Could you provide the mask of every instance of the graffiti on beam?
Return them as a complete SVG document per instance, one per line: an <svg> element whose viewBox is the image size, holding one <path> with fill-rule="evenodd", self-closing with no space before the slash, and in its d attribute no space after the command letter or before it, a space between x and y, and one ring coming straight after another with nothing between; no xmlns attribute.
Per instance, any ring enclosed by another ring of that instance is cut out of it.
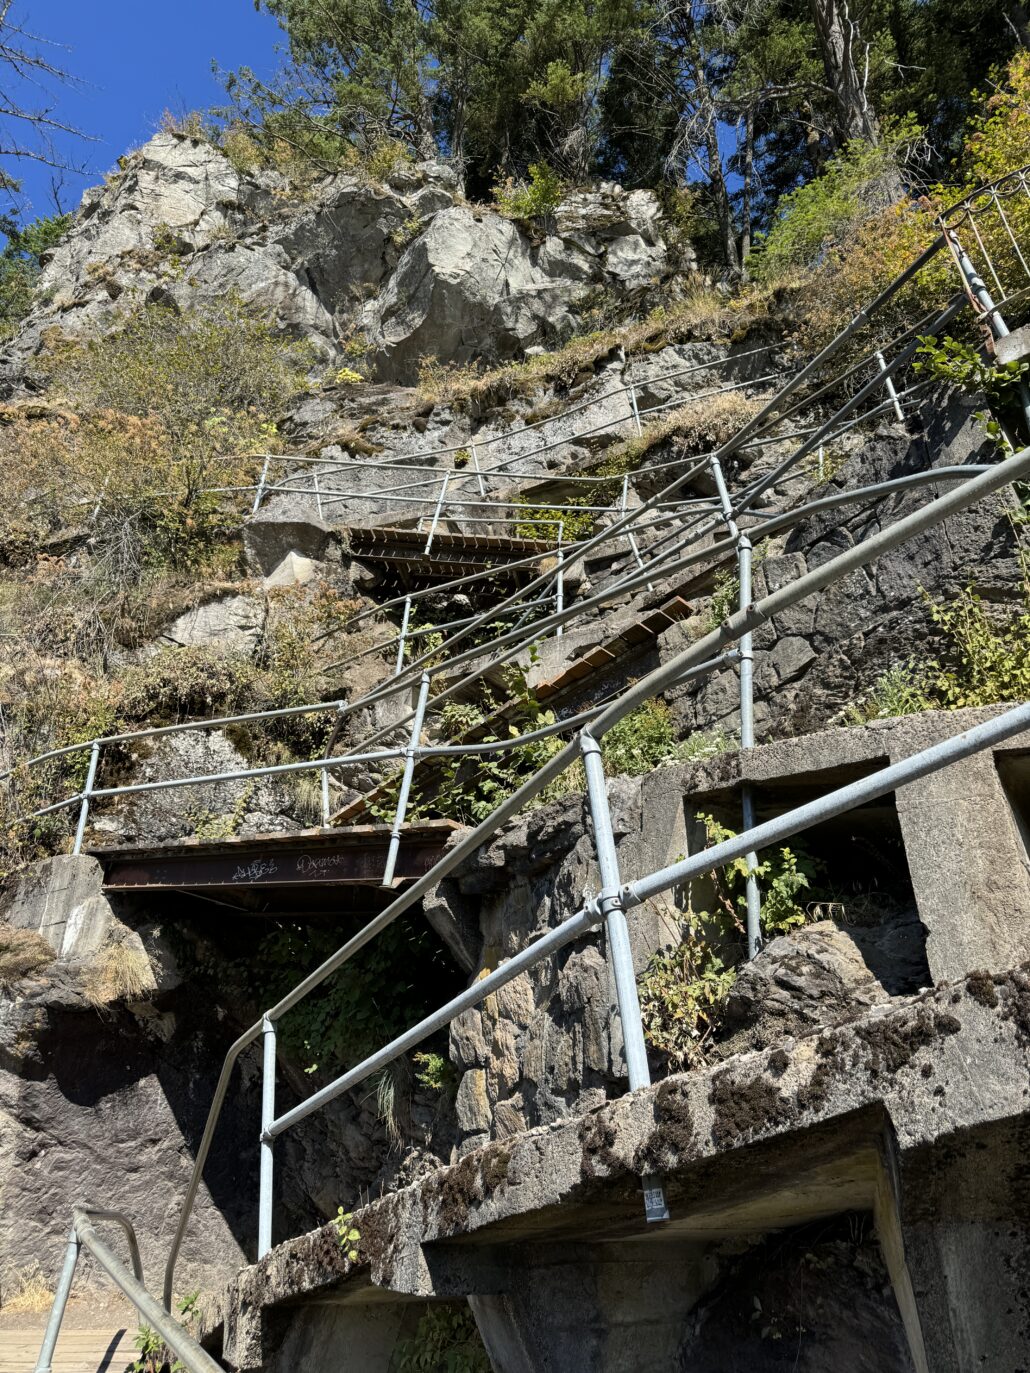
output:
<svg viewBox="0 0 1030 1373"><path fill-rule="evenodd" d="M298 875L305 877L320 877L346 866L350 866L353 861L347 855L340 853L329 853L318 855L303 854L298 856L296 863Z"/></svg>
<svg viewBox="0 0 1030 1373"><path fill-rule="evenodd" d="M256 859L245 865L238 865L232 877L232 882L255 882L274 874L278 871L278 865L274 860L264 859Z"/></svg>

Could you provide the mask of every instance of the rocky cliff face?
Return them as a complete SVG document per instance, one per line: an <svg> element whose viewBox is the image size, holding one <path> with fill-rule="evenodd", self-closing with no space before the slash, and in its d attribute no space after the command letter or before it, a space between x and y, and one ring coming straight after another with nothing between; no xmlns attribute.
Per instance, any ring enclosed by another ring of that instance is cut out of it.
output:
<svg viewBox="0 0 1030 1373"><path fill-rule="evenodd" d="M593 290L640 288L664 278L670 267L657 200L648 192L623 193L617 186L571 197L555 216L553 230L540 238L491 210L463 203L450 170L432 162L398 169L381 184L352 174L329 177L300 199L276 173L241 173L214 146L178 134L162 133L122 159L105 184L86 193L71 229L44 265L35 309L19 334L6 362L13 379L49 331L77 337L92 329L111 327L128 305L145 302L210 308L231 292L326 359L339 357L341 343L359 327L366 337L379 377L410 383L423 356L450 362L518 358L528 346L558 341L575 330L578 304Z"/></svg>
<svg viewBox="0 0 1030 1373"><path fill-rule="evenodd" d="M303 625L278 660L289 689L309 648L322 700L355 699L390 676L407 553L376 560L361 537L431 522L446 449L464 481L473 447L517 478L533 471L544 509L570 473L611 474L634 443L623 499L633 509L752 417L791 363L788 320L779 299L729 303L716 291L669 322L648 313L652 297L689 307L691 255L676 245L654 195L604 186L570 195L546 221L529 226L464 201L448 168L429 163L397 169L382 181L339 175L295 193L277 174L242 172L210 144L165 132L132 154L83 203L70 232L46 262L35 307L4 357L14 425L32 408L33 356L52 341L101 335L139 304L214 311L230 293L311 351L313 384L277 417L287 446L310 462L296 490L272 489L245 520L230 581L191 587L106 658L110 672L196 652L201 677L266 671L276 632ZM0 936L18 948L0 985L0 1180L6 1217L0 1271L19 1272L44 1252L54 1260L74 1201L115 1204L151 1222L142 1234L147 1266L162 1258L224 1050L263 1007L246 976L259 922L103 894L93 858L45 858L10 880L0 902ZM375 1191L392 1190L482 1148L599 1108L624 1091L623 1047L609 952L602 937L586 939L453 1022L435 1087L381 1079L283 1140L276 1226L294 1234ZM1023 887L1000 887L989 862L948 865L913 833L948 834L945 850L960 855L974 825L947 789L866 813L862 841L875 877L853 917L831 891L806 929L776 939L738 979L708 1065L796 1038L806 1054L828 1028L908 1004L923 988L975 970L967 930L954 931L949 905L963 903L985 920L974 944L985 966L1008 967L1025 957ZM759 631L754 644L759 742L805 736L833 721L886 670L931 642L926 599L958 592L975 568L985 595L1003 604L1018 596L1022 571L1003 499L959 517ZM598 882L588 810L577 792L518 818L425 899L420 911L447 951L454 985L479 977L575 911ZM692 569L612 599L514 660L523 684L565 717L609 696L710 629L720 577L705 546ZM320 809L281 777L141 794L92 808L89 842L158 845L222 821L224 838L300 831ZM696 811L703 806L736 826L744 761L733 750L714 762L657 767L610 782L614 830L625 875L649 872L698 847ZM831 497L848 486L992 456L970 404L946 394L908 418L844 436L829 474L806 471L775 484L766 505ZM254 1252L259 1065L247 1055L234 1085L182 1281L213 1289ZM812 794L881 765L903 747L876 726L801 745L771 744L750 759L765 815L802 787ZM255 758L312 757L326 736L288 744L237 728L164 736L118 758L123 774L140 784L242 768ZM765 546L755 579L759 595L805 573L925 499L925 487L877 509L818 512ZM905 1368L896 1313L874 1300L883 1265L866 1235L812 1239L842 1309L857 1280L884 1367ZM688 1352L696 1360L752 1357L752 1313L739 1307L732 1279L697 1311ZM730 670L668 694L676 737L738 727L738 677ZM990 820L1006 870L1024 876L1018 838L991 759L965 786ZM690 892L634 915L635 968L678 942ZM396 743L410 699L371 702L333 736L342 751L373 730ZM623 545L593 554L563 585L570 604L611 583L632 561ZM416 617L447 624L482 608L477 592L449 589L418 603ZM375 787L382 771L367 762L339 770L335 806ZM323 1081L298 1060L283 1063L282 1105ZM716 1104L745 1134L770 1097L735 1102L730 1089ZM393 607L340 640L316 613L323 601L338 618ZM88 532L45 550L79 572L92 556ZM380 491L406 463L426 471L418 497ZM735 482L770 471L780 450L734 458ZM754 1301L770 1300L765 1258L740 1262ZM580 337L567 353L544 354L608 318L636 323ZM639 626L670 600L681 608L643 638ZM472 515L500 541L511 531L470 501ZM847 847L832 830L818 837L825 855ZM691 495L711 499L715 487L703 474ZM456 381L449 365L483 368ZM440 536L462 529L444 511ZM467 667L439 679L460 688ZM342 368L360 359L364 382ZM816 1318L799 1298L797 1322Z"/></svg>

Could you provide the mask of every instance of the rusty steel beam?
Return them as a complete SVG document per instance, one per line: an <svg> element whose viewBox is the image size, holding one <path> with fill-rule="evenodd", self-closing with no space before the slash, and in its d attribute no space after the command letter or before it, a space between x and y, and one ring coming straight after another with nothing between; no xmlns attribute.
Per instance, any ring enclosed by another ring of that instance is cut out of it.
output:
<svg viewBox="0 0 1030 1373"><path fill-rule="evenodd" d="M269 891L307 887L380 886L390 838L390 826L368 825L330 831L308 831L200 843L189 841L152 848L93 849L89 852L103 867L105 891ZM404 827L393 886L402 886L425 875L442 855L457 826L451 821L433 821Z"/></svg>

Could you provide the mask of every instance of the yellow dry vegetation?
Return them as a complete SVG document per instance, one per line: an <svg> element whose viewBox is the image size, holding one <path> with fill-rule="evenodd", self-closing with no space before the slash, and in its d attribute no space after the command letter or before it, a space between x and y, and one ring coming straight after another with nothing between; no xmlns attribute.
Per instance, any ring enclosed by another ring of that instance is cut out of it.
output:
<svg viewBox="0 0 1030 1373"><path fill-rule="evenodd" d="M142 949L125 942L118 942L108 946L96 956L83 975L82 990L87 1000L99 1010L118 1001L137 1001L145 998L153 989L153 978L148 958Z"/></svg>
<svg viewBox="0 0 1030 1373"><path fill-rule="evenodd" d="M14 1274L10 1292L4 1291L0 1308L5 1315L26 1314L37 1314L49 1311L53 1303L55 1294L37 1262Z"/></svg>

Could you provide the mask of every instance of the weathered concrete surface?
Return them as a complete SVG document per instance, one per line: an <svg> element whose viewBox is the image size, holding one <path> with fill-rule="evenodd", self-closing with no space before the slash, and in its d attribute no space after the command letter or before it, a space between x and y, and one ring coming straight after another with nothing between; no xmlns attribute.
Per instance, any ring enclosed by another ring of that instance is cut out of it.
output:
<svg viewBox="0 0 1030 1373"><path fill-rule="evenodd" d="M1030 737L1023 735L901 788L896 797L897 815L919 917L926 930L926 959L934 981L960 977L976 968L1006 969L1030 958L1030 861L1010 799L999 778L999 759L1020 762L1030 746ZM972 710L928 712L873 722L865 726L821 731L800 738L776 741L746 752L729 752L693 765L680 777L684 793L699 809L719 801L731 805L741 781L754 784L760 820L782 812L793 802L822 794L854 778L903 759L1002 712L1006 706Z"/></svg>
<svg viewBox="0 0 1030 1373"><path fill-rule="evenodd" d="M605 1290L609 1321L600 1331L589 1327L597 1308L582 1287L567 1300L560 1265L573 1251L585 1285L607 1282L593 1247L633 1241L634 1257L648 1250L671 1266L692 1255L693 1268L679 1275L685 1308L713 1280L720 1246L822 1217L858 1212L873 1213L894 1291L907 1334L911 1366L918 1370L1022 1370L1030 1328L1025 1236L1030 1213L1021 1157L1030 1065L1030 974L1026 970L982 975L909 1001L876 1008L862 1018L702 1072L674 1077L577 1118L485 1146L419 1183L360 1209L353 1219L362 1236L358 1263L347 1262L329 1228L280 1244L262 1263L244 1271L228 1291L225 1355L232 1369L270 1367L294 1306L311 1301L367 1302L371 1287L419 1297L483 1297L484 1326L499 1368L641 1369L621 1340L643 1298L639 1287ZM548 1253L554 1254L553 1307L579 1336L580 1359L551 1363L532 1353L543 1308L532 1295ZM672 1220L648 1230L643 1220L638 1178L644 1171L663 1174ZM488 1334L495 1320L505 1336Z"/></svg>
<svg viewBox="0 0 1030 1373"><path fill-rule="evenodd" d="M894 994L909 994L981 967L1003 970L1030 958L1030 864L996 760L1020 760L1030 741L1022 738L902 789L895 797L840 818L830 829L799 835L796 843L819 849L826 892L814 887L801 898L815 901L817 924L769 949L744 975L730 1003L725 1053L760 1047L813 1024L826 1024ZM603 931L594 939L562 951L554 961L520 976L450 1026L450 1057L461 1073L456 1104L462 1151L582 1112L622 1090L624 1065L612 970ZM622 879L632 881L705 846L698 812L713 812L729 826L740 828L740 783L751 783L760 821L899 760L997 713L992 710L937 712L814 734L659 769L640 778L610 778L608 789ZM583 796L578 793L516 818L428 897L426 913L475 978L580 908L584 892L599 889L593 840ZM640 975L654 951L679 944L683 909L709 909L710 883L704 879L633 910L629 921L635 968ZM862 890L854 902L841 889L843 876L853 874Z"/></svg>

